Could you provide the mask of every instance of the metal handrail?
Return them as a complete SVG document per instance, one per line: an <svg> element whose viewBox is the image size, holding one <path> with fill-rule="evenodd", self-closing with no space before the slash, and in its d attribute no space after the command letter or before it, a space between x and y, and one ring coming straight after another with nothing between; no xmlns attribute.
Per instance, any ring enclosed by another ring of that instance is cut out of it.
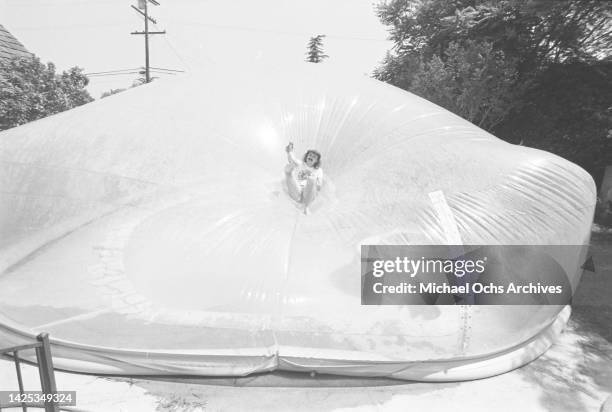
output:
<svg viewBox="0 0 612 412"><path fill-rule="evenodd" d="M7 355L12 358L15 365L20 395L24 395L24 389L21 371L21 364L19 356L20 351L35 349L37 361L36 363L39 370L39 374L42 392L46 394L52 394L57 393L55 378L50 347L49 337L47 333L41 333L36 338L38 342L29 344L9 347L0 349L0 357L6 357ZM46 412L59 412L58 404L52 401L42 405L27 403L21 403L23 412L27 412L28 406L33 407L44 408ZM4 405L0 404L0 412L3 408L14 407L14 405Z"/></svg>

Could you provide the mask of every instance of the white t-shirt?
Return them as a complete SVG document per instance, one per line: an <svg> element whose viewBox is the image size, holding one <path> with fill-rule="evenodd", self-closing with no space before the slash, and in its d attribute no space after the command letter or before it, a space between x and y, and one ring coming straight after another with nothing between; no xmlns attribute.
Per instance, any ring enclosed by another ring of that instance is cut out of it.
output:
<svg viewBox="0 0 612 412"><path fill-rule="evenodd" d="M302 163L296 167L294 172L297 181L299 185L303 188L306 186L307 180L311 176L315 178L316 180L317 187L321 188L323 177L323 172L321 168L316 169L308 166Z"/></svg>

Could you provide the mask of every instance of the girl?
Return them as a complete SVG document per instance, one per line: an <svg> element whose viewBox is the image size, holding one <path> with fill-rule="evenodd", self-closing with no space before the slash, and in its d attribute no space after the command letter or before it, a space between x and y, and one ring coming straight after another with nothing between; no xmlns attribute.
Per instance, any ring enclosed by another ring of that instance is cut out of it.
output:
<svg viewBox="0 0 612 412"><path fill-rule="evenodd" d="M294 200L303 204L305 214L309 213L309 206L315 198L322 185L323 179L323 172L321 168L321 154L314 150L308 150L303 157L303 161L299 161L293 154L293 143L290 142L286 147L288 163L285 169L286 180L289 194Z"/></svg>

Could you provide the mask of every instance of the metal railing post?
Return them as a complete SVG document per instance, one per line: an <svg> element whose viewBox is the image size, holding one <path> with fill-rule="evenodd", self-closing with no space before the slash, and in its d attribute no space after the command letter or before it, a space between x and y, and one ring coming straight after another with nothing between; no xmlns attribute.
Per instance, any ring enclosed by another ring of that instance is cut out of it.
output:
<svg viewBox="0 0 612 412"><path fill-rule="evenodd" d="M11 357L10 354L15 365L19 388L19 392L23 399L24 392L23 378L21 368L21 363L18 352L34 349L36 355L42 393L46 395L56 395L57 391L50 345L49 337L47 333L41 333L36 338L38 342L6 348L0 348L0 358ZM39 408L44 407L46 412L59 412L59 406L52 396L50 400L47 396L41 407L40 403L33 404L26 402L21 402L22 410L27 412L28 405ZM0 411L4 407L14 408L13 404L0 404Z"/></svg>
<svg viewBox="0 0 612 412"><path fill-rule="evenodd" d="M42 333L37 336L37 340L41 343L40 347L36 348L42 392L46 394L55 394L57 391L51 354L50 347L49 337L47 333ZM45 403L45 412L58 412L59 409L56 403L51 401Z"/></svg>
<svg viewBox="0 0 612 412"><path fill-rule="evenodd" d="M20 365L20 359L19 361L18 351L14 351L13 354L13 358L16 369L18 384L19 389L19 393L23 396L24 391L23 382ZM27 412L27 407L25 403L22 403L22 410L23 412Z"/></svg>

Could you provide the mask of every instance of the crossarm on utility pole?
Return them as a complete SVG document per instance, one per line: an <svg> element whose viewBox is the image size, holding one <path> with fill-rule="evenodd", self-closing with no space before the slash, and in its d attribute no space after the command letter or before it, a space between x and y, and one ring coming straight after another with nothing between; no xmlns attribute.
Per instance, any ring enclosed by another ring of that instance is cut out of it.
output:
<svg viewBox="0 0 612 412"><path fill-rule="evenodd" d="M166 33L165 29L164 31L149 31L148 33L149 35L158 34L166 34ZM140 35L147 34L143 31L134 31L129 34L131 34L136 35L134 34Z"/></svg>
<svg viewBox="0 0 612 412"><path fill-rule="evenodd" d="M132 8L137 12L150 21L155 24L157 24L157 21L150 17L151 16L146 16L145 13L144 13L136 7L132 5L131 4L131 8Z"/></svg>

